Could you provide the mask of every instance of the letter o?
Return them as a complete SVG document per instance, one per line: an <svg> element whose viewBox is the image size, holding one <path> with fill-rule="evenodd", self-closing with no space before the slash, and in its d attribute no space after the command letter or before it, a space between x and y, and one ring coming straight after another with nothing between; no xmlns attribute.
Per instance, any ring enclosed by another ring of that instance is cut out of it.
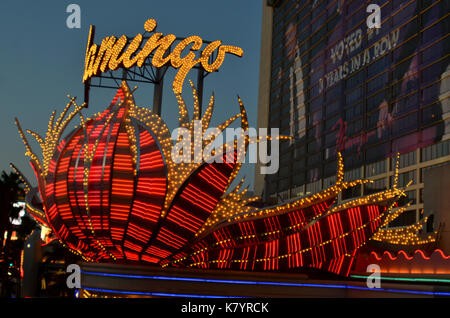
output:
<svg viewBox="0 0 450 318"><path fill-rule="evenodd" d="M200 60L203 67L206 71L211 72L216 71L222 64L224 60L226 53L230 53L237 56L242 57L243 53L242 48L234 46L226 45L221 45L221 41L214 41L207 46L202 53ZM218 48L218 53L215 61L211 64L208 63L208 60L213 51Z"/></svg>
<svg viewBox="0 0 450 318"><path fill-rule="evenodd" d="M201 64L206 71L211 72L212 72L218 69L223 62L226 53L220 50L221 41L215 41L208 44L208 45L203 51L201 55L200 60ZM218 55L217 56L215 60L212 64L209 64L209 58L214 51L219 48Z"/></svg>

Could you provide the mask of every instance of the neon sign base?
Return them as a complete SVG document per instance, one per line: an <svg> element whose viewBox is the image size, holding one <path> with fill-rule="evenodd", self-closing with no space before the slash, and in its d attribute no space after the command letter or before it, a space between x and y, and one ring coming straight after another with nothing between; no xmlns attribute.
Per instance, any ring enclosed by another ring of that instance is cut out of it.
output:
<svg viewBox="0 0 450 318"><path fill-rule="evenodd" d="M450 290L437 290L434 286L419 284L410 284L402 282L383 282L380 289L369 289L364 281L358 280L324 280L308 279L308 275L297 273L284 274L272 272L251 272L181 269L171 268L163 269L159 267L148 266L96 263L82 263L81 268L81 288L78 293L79 297L175 297L208 298L281 298L362 298L423 297L450 297Z"/></svg>

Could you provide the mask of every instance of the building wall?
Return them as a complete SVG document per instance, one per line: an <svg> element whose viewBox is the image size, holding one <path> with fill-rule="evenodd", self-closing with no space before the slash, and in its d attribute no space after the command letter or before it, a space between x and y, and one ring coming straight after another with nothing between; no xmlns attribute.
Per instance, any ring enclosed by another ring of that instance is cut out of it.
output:
<svg viewBox="0 0 450 318"><path fill-rule="evenodd" d="M450 164L444 164L444 165L431 168L427 170L424 176L424 194L425 198L424 205L424 215L426 216L433 215L433 229L440 229L440 239L438 245L439 248L443 250L447 256L450 252L450 198L449 194L450 184Z"/></svg>
<svg viewBox="0 0 450 318"><path fill-rule="evenodd" d="M272 23L273 19L272 14L272 8L266 5L266 0L260 0L263 1L262 24L261 41L259 85L258 102L258 115L257 122L258 128L269 128L269 112L270 90L271 51L272 33ZM260 172L261 163L257 163L255 166L255 175L254 190L256 195L261 196L264 188L264 176Z"/></svg>
<svg viewBox="0 0 450 318"><path fill-rule="evenodd" d="M333 184L335 180L337 150L343 153L346 179L368 178L374 180L373 184L348 191L339 197L341 201L391 187L396 153L400 153L400 186L412 181L407 193L411 206L397 221L397 225L414 223L423 216L424 187L423 174L427 168L450 161L450 86L448 24L448 1L375 0L371 1L272 1L270 9L265 2L266 10L272 10L272 23L263 23L263 40L272 36L271 55L267 54L266 44L262 47L266 53L261 59L260 89L258 125L266 125L264 114L268 114L268 125L272 128L280 128L280 134L293 136L295 141L280 143L280 168L277 174L262 176L256 170L255 189L259 195L264 177L264 192L270 197L282 201L316 192ZM380 30L368 30L366 24L366 8L369 3L380 4L382 25ZM271 56L269 93L267 92L266 59Z"/></svg>
<svg viewBox="0 0 450 318"><path fill-rule="evenodd" d="M24 245L25 247L23 253L23 271L22 294L23 297L34 297L38 296L39 271L39 267L42 257L41 237L40 236L41 231L39 229L35 229L29 236L26 241Z"/></svg>

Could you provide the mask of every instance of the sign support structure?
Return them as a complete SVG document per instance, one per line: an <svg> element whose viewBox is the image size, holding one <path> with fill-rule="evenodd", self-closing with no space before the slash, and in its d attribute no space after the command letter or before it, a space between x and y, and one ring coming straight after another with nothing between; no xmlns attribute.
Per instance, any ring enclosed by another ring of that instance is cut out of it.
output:
<svg viewBox="0 0 450 318"><path fill-rule="evenodd" d="M89 99L91 88L104 88L117 90L121 86L122 80L129 83L152 84L154 89L153 94L152 112L161 117L162 107L164 83L164 77L170 65L165 65L161 67L156 67L150 62L154 55L152 52L147 58L143 65L139 67L136 65L130 68L120 68L114 71L110 70L106 72L101 72L97 75L93 75L84 81L84 100L86 109L89 105ZM199 102L200 113L202 113L202 105L204 82L205 77L211 73L205 72L201 65L197 65L192 68L197 69L197 79L196 83ZM92 24L90 43L88 45L94 44L95 30L95 26ZM211 64L217 59L217 52L212 52L208 59ZM150 34L143 33L143 40L150 40ZM180 42L186 39L182 37L176 37L176 42ZM204 40L203 44L210 44L213 42ZM118 73L121 69L123 74Z"/></svg>

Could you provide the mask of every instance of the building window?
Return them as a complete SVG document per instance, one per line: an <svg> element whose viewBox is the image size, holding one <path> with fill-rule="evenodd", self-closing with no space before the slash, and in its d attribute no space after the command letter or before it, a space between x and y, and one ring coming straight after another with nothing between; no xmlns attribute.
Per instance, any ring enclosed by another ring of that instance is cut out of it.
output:
<svg viewBox="0 0 450 318"><path fill-rule="evenodd" d="M350 89L355 87L363 83L364 79L364 73L363 71L359 71L359 72L354 75L353 75L346 80L346 84L345 87L346 89Z"/></svg>
<svg viewBox="0 0 450 318"><path fill-rule="evenodd" d="M438 62L437 62L426 68L421 71L422 75L421 77L423 85L424 84L425 84L433 82L439 80L442 72L442 69L444 62L448 63L448 61L446 60L442 60Z"/></svg>
<svg viewBox="0 0 450 318"><path fill-rule="evenodd" d="M353 154L344 156L344 167L351 169L362 166L363 161L363 157L361 153L355 153ZM348 151L350 150L345 150Z"/></svg>
<svg viewBox="0 0 450 318"><path fill-rule="evenodd" d="M361 195L361 185L357 185L357 186L345 189L342 192L342 200L346 200L358 197Z"/></svg>
<svg viewBox="0 0 450 318"><path fill-rule="evenodd" d="M326 98L327 104L337 100L339 100L341 92L340 87L341 87L340 83L336 86L335 86L327 91L326 94Z"/></svg>
<svg viewBox="0 0 450 318"><path fill-rule="evenodd" d="M325 136L325 146L332 146L336 144L337 135L335 131L333 131L329 133Z"/></svg>
<svg viewBox="0 0 450 318"><path fill-rule="evenodd" d="M361 132L363 129L363 119L361 118L358 120L356 120L347 125L347 136L352 136L356 134L358 134L359 137L357 138L361 138L360 136ZM354 143L354 146L360 147L361 142L357 143Z"/></svg>
<svg viewBox="0 0 450 318"><path fill-rule="evenodd" d="M269 195L270 195L274 194L277 190L277 185L276 180L272 180L267 183L268 185L268 190L267 190Z"/></svg>
<svg viewBox="0 0 450 318"><path fill-rule="evenodd" d="M320 146L316 140L313 140L307 144L307 150L308 154L311 154L316 152L320 150ZM308 131L308 135L312 136L311 139L313 139L316 132L315 129L312 129ZM311 161L311 164L315 164L319 161ZM311 160L315 160L317 159L313 159ZM307 163L310 164L310 162ZM309 158L308 160L310 160Z"/></svg>
<svg viewBox="0 0 450 318"><path fill-rule="evenodd" d="M279 172L279 176L282 178L288 177L290 175L291 171L292 171L290 166L284 166L280 168Z"/></svg>
<svg viewBox="0 0 450 318"><path fill-rule="evenodd" d="M307 194L316 193L320 192L321 188L321 181L319 180L314 182L306 184L306 192Z"/></svg>
<svg viewBox="0 0 450 318"><path fill-rule="evenodd" d="M450 154L449 147L450 149L450 140L447 140L442 142L425 147L421 149L421 161L424 162L446 156Z"/></svg>
<svg viewBox="0 0 450 318"><path fill-rule="evenodd" d="M385 87L389 79L389 72L386 72L381 75L367 82L367 93L373 93L379 90L380 89ZM362 82L362 78L361 81L359 82Z"/></svg>
<svg viewBox="0 0 450 318"><path fill-rule="evenodd" d="M296 172L293 177L293 185L296 186L300 186L304 184L305 182L305 172L303 171L299 172Z"/></svg>
<svg viewBox="0 0 450 318"><path fill-rule="evenodd" d="M442 108L439 102L437 102L421 110L421 124L423 125L427 125L440 120L443 118L441 118Z"/></svg>
<svg viewBox="0 0 450 318"><path fill-rule="evenodd" d="M279 203L280 202L282 202L288 199L289 197L289 191L285 191L278 193L277 197L278 196Z"/></svg>
<svg viewBox="0 0 450 318"><path fill-rule="evenodd" d="M419 104L419 93L415 92L399 99L395 104L394 108L396 113L395 116L401 115L416 109ZM400 92L397 96L398 97L402 96L403 95L401 91ZM411 93L411 91L407 92Z"/></svg>
<svg viewBox="0 0 450 318"><path fill-rule="evenodd" d="M386 172L386 160L382 160L371 164L366 165L365 173L365 177L369 177L377 175Z"/></svg>
<svg viewBox="0 0 450 318"><path fill-rule="evenodd" d="M398 202L399 206L402 206L409 203L412 205L416 204L416 190L412 190L412 191L405 191L406 197L401 197Z"/></svg>
<svg viewBox="0 0 450 318"><path fill-rule="evenodd" d="M398 187L404 187L411 181L413 182L410 184L416 184L416 170L412 170L404 173L400 173L398 176ZM394 181L394 179L393 181L394 176L391 176L391 185L393 185Z"/></svg>
<svg viewBox="0 0 450 318"><path fill-rule="evenodd" d="M364 184L364 194L368 195L369 194L375 193L383 191L387 189L386 182L386 181L383 177L383 179L376 180L372 183L368 183Z"/></svg>
<svg viewBox="0 0 450 318"><path fill-rule="evenodd" d="M296 147L294 150L294 156L295 160L302 159L303 159L306 154L306 146L304 145L303 145ZM289 143L284 143L287 144Z"/></svg>
<svg viewBox="0 0 450 318"><path fill-rule="evenodd" d="M443 37L443 33L442 30L445 30L445 26L448 22L448 20L444 18L438 23L437 23L431 27L426 29L422 31L422 43L423 45L434 42L434 41L439 39L439 38Z"/></svg>
<svg viewBox="0 0 450 318"><path fill-rule="evenodd" d="M411 225L415 223L417 218L417 214L416 210L409 210L402 213L393 221L389 224L389 227L398 227Z"/></svg>
<svg viewBox="0 0 450 318"><path fill-rule="evenodd" d="M325 189L332 186L336 183L336 176L334 175L335 176L328 177L323 179L323 188Z"/></svg>
<svg viewBox="0 0 450 318"><path fill-rule="evenodd" d="M363 87L359 87L346 95L346 105L350 105L361 99L363 95Z"/></svg>
<svg viewBox="0 0 450 318"><path fill-rule="evenodd" d="M374 110L374 109L378 109L383 102L383 101L388 99L389 97L389 95L388 90L384 90L372 96L370 96L367 100L367 110L368 112Z"/></svg>
<svg viewBox="0 0 450 318"><path fill-rule="evenodd" d="M336 173L337 167L337 165L336 160L334 160L329 162L324 165L324 177L327 176L331 176ZM331 178L333 178L332 176ZM324 186L325 188L325 185Z"/></svg>
<svg viewBox="0 0 450 318"><path fill-rule="evenodd" d="M438 20L439 16L439 11L440 7L438 3L437 5L436 2L434 6L430 8L422 14L422 19L423 23L422 24L424 27L437 20Z"/></svg>
<svg viewBox="0 0 450 318"><path fill-rule="evenodd" d="M393 51L393 60L395 61L399 61L406 57L404 55L415 51L417 46L417 42L419 41L419 37L416 35L411 35L411 38L396 46ZM411 28L417 28L417 19L415 19L411 22L409 22L406 26L401 28L400 31L401 32L404 30L408 30Z"/></svg>
<svg viewBox="0 0 450 318"><path fill-rule="evenodd" d="M278 189L278 191L284 191L288 189L289 187L289 178L286 178L279 180Z"/></svg>
<svg viewBox="0 0 450 318"><path fill-rule="evenodd" d="M350 121L359 117L363 114L363 104L361 103L359 103L345 110L345 119L346 121Z"/></svg>
<svg viewBox="0 0 450 318"><path fill-rule="evenodd" d="M407 153L399 155L399 169L410 166L416 164L416 151L412 151ZM397 159L393 158L391 160L391 170L395 171L396 160Z"/></svg>
<svg viewBox="0 0 450 318"><path fill-rule="evenodd" d="M444 50L444 41L442 40L426 49L421 53L422 59L422 65L426 65L440 58L442 53Z"/></svg>
<svg viewBox="0 0 450 318"><path fill-rule="evenodd" d="M304 191L304 187L303 186L299 186L297 187L293 187L295 188L291 189L291 197L298 197L303 196L305 195Z"/></svg>
<svg viewBox="0 0 450 318"><path fill-rule="evenodd" d="M392 125L392 136L395 136L403 133L408 132L414 129L417 129L418 117L418 112L415 112L395 120L393 124Z"/></svg>
<svg viewBox="0 0 450 318"><path fill-rule="evenodd" d="M381 158L385 158L387 156L389 149L389 143L384 143L368 148L365 152L365 158L366 162L374 162L378 160L382 160L378 162L380 162L385 161L385 160ZM385 170L381 172L385 172L387 170L386 163L384 162L379 164L383 166L378 168L383 169Z"/></svg>
<svg viewBox="0 0 450 318"><path fill-rule="evenodd" d="M441 82L442 81L439 81L421 89L421 101L422 105L426 105L436 101L439 99L439 94L435 93L440 90Z"/></svg>
<svg viewBox="0 0 450 318"><path fill-rule="evenodd" d="M367 68L367 75L369 78L381 73L382 72L388 68L389 63L389 59L388 55L386 55L384 56L373 63Z"/></svg>
<svg viewBox="0 0 450 318"><path fill-rule="evenodd" d="M361 168L357 168L355 169L354 169L344 172L344 181L351 181L361 179Z"/></svg>
<svg viewBox="0 0 450 318"><path fill-rule="evenodd" d="M326 120L325 122L325 126L324 128L326 132L330 131L339 119L339 118L337 115L333 117Z"/></svg>
<svg viewBox="0 0 450 318"><path fill-rule="evenodd" d="M336 146L329 146L331 147L326 147L324 150L324 160L328 160L336 157Z"/></svg>
<svg viewBox="0 0 450 318"><path fill-rule="evenodd" d="M326 103L325 108L325 112L326 116L332 115L338 112L339 111L340 103L339 99L333 101L332 102Z"/></svg>

